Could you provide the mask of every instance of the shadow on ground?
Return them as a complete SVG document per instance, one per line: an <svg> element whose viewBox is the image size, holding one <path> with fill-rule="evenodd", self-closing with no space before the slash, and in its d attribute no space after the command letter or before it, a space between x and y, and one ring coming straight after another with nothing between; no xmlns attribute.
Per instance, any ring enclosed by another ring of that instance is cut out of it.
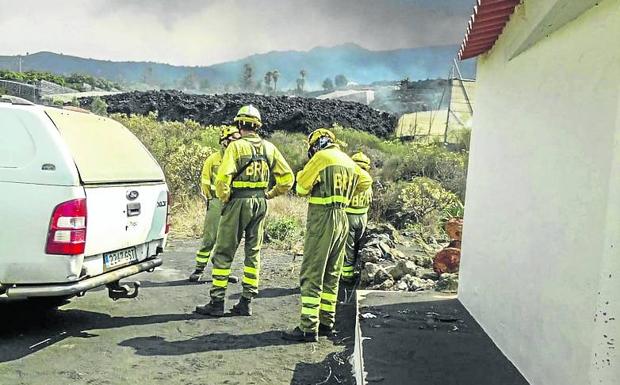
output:
<svg viewBox="0 0 620 385"><path fill-rule="evenodd" d="M280 331L267 331L261 333L238 335L227 333L214 333L179 341L167 341L163 338L158 336L138 337L123 341L118 345L126 347L132 347L137 355L148 356L169 356L182 355L212 351L234 350L251 349L268 346L290 345L296 343L282 339Z"/></svg>
<svg viewBox="0 0 620 385"><path fill-rule="evenodd" d="M329 384L355 385L355 381L353 375L353 370L350 359L353 354L354 347L355 321L356 313L354 304L339 304L337 310L336 335L330 339L334 344L344 346L344 351L329 354L324 360L318 363L312 363L300 362L295 367L291 385L297 385L318 384L322 385Z"/></svg>
<svg viewBox="0 0 620 385"><path fill-rule="evenodd" d="M89 333L88 330L105 329L115 328L133 325L146 325L203 318L198 315L189 313L183 314L164 314L130 317L115 317L102 313L75 309L59 310L51 309L27 302L0 303L0 310L2 326L0 330L0 363L16 360L44 349L69 337L86 338L96 337L98 335Z"/></svg>
<svg viewBox="0 0 620 385"><path fill-rule="evenodd" d="M179 279L181 280L168 281L164 282L148 281L140 281L142 287L146 288L163 287L173 287L188 286L203 285L212 281L205 281L191 282L187 279Z"/></svg>
<svg viewBox="0 0 620 385"><path fill-rule="evenodd" d="M299 286L294 288L261 288L257 298L274 298L287 296L292 295L300 294L300 290ZM229 296L230 299L239 299L241 293L235 293Z"/></svg>

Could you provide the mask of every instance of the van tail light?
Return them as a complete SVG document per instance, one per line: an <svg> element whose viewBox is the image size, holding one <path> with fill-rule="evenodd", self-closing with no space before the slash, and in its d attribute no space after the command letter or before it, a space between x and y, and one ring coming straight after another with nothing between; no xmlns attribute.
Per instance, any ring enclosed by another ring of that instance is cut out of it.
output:
<svg viewBox="0 0 620 385"><path fill-rule="evenodd" d="M46 246L46 254L71 255L83 254L85 249L87 216L86 199L81 198L72 200L62 203L55 207L50 223Z"/></svg>
<svg viewBox="0 0 620 385"><path fill-rule="evenodd" d="M172 196L169 190L167 193L167 210L166 221L165 234L167 234L170 232L171 224L171 214Z"/></svg>

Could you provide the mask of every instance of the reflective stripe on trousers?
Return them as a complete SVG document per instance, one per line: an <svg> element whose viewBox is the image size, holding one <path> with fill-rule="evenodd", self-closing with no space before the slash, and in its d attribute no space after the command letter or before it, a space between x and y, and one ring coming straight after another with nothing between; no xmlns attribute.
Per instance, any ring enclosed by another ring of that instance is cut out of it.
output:
<svg viewBox="0 0 620 385"><path fill-rule="evenodd" d="M348 230L348 224L346 215L343 209L328 206L310 205L308 212L308 223L305 241L303 258L300 275L300 281L302 305L299 329L305 332L318 332L319 323L329 327L334 327L338 287L344 256L344 251Z"/></svg>
<svg viewBox="0 0 620 385"><path fill-rule="evenodd" d="M354 266L345 264L343 266L341 274L343 278L350 278L354 277Z"/></svg>
<svg viewBox="0 0 620 385"><path fill-rule="evenodd" d="M215 287L226 288L228 283L228 279L231 273L231 269L227 269L213 268L212 271L212 275L213 279L212 284Z"/></svg>
<svg viewBox="0 0 620 385"><path fill-rule="evenodd" d="M195 260L196 260L197 264L201 264L206 265L209 261L210 256L210 252L206 252L200 251L198 252L197 252Z"/></svg>
<svg viewBox="0 0 620 385"><path fill-rule="evenodd" d="M256 268L248 266L244 266L244 275L242 281L243 284L246 284L251 286L254 288L258 288L259 278L259 270Z"/></svg>
<svg viewBox="0 0 620 385"><path fill-rule="evenodd" d="M264 228L264 222L267 210L267 204L265 198L241 198L233 199L225 205L222 211L216 244L212 252L211 261L213 265L213 283L210 294L213 301L224 301L231 266L238 246L242 238L245 238L245 245L244 276L242 282L243 289L242 296L249 299L254 298L258 293L260 262L260 251L263 242Z"/></svg>

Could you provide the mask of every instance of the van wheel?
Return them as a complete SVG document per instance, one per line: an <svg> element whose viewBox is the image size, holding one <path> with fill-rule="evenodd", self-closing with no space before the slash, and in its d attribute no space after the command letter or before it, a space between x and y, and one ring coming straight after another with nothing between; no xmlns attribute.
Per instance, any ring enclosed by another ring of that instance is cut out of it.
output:
<svg viewBox="0 0 620 385"><path fill-rule="evenodd" d="M38 308L42 310L52 310L56 309L61 306L65 305L69 303L72 296L62 296L60 297L37 297L28 299L28 303L34 307Z"/></svg>

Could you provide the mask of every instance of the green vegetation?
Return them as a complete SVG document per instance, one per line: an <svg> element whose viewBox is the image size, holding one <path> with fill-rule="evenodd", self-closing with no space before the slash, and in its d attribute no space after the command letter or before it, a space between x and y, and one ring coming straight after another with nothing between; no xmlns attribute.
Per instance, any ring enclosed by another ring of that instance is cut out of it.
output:
<svg viewBox="0 0 620 385"><path fill-rule="evenodd" d="M191 120L183 122L158 122L156 113L152 113L146 116L135 115L130 117L120 114L111 115L113 119L117 120L131 130L142 142L158 161L163 169L172 192L175 198L180 201L200 195L200 175L204 161L208 155L217 150L218 142L218 127L205 127Z"/></svg>
<svg viewBox="0 0 620 385"><path fill-rule="evenodd" d="M243 65L243 71L241 77L241 86L243 90L251 91L254 90L254 70L253 66L247 63Z"/></svg>
<svg viewBox="0 0 620 385"><path fill-rule="evenodd" d="M337 74L334 80L336 87L341 88L345 87L347 86L349 82L346 76L342 74L339 74L338 76Z"/></svg>
<svg viewBox="0 0 620 385"><path fill-rule="evenodd" d="M330 91L334 89L334 84L331 78L325 78L322 84L322 88L327 91Z"/></svg>
<svg viewBox="0 0 620 385"><path fill-rule="evenodd" d="M117 90L123 88L118 84L104 79L82 74L73 74L68 76L53 74L49 72L35 71L16 72L5 70L0 70L0 79L21 82L30 84L34 84L39 81L45 80L53 83L80 91L86 91L97 88L108 91Z"/></svg>
<svg viewBox="0 0 620 385"><path fill-rule="evenodd" d="M398 228L413 231L417 237L429 242L438 237L443 237L442 223L450 217L462 217L468 152L464 151L452 152L439 143L402 142L397 140L383 140L369 133L335 126L333 130L349 154L361 150L371 157L373 164L371 172L375 180L373 202L370 214L371 219L377 221L389 221ZM200 236L204 216L204 204L199 194L200 175L203 162L209 154L219 150L218 137L219 127L212 126L206 127L189 120L182 122L159 122L155 113L145 116L112 115L138 136L159 162L163 169L174 197L173 214L174 236ZM292 194L269 201L269 211L265 231L269 241L283 249L299 251L303 245L307 201ZM280 150L295 172L301 170L307 160L305 134L281 132L275 133L269 138Z"/></svg>
<svg viewBox="0 0 620 385"><path fill-rule="evenodd" d="M58 84L64 86L66 85L66 78L60 75L56 75L49 72L30 71L20 72L11 71L5 70L0 70L0 79L4 80L8 80L32 84L38 81L44 80Z"/></svg>
<svg viewBox="0 0 620 385"><path fill-rule="evenodd" d="M95 113L95 114L103 116L107 116L107 110L108 106L106 102L98 96L95 96L92 100L90 107L91 112ZM55 104L56 100L54 100ZM62 105L62 101L61 104L59 105Z"/></svg>
<svg viewBox="0 0 620 385"><path fill-rule="evenodd" d="M296 80L297 85L296 92L299 94L303 94L305 90L305 86L306 82L307 72L305 69L301 69L300 72L300 77Z"/></svg>
<svg viewBox="0 0 620 385"><path fill-rule="evenodd" d="M398 228L408 228L427 242L443 235L442 223L448 218L457 216L462 217L465 192L468 155L468 151L450 151L442 143L430 142L402 142L398 140L383 140L369 133L335 126L333 129L337 137L346 144L345 150L350 154L361 150L371 158L373 166L371 172L375 180L374 197L369 216L374 221L389 221ZM457 144L457 148L465 148L463 144Z"/></svg>

